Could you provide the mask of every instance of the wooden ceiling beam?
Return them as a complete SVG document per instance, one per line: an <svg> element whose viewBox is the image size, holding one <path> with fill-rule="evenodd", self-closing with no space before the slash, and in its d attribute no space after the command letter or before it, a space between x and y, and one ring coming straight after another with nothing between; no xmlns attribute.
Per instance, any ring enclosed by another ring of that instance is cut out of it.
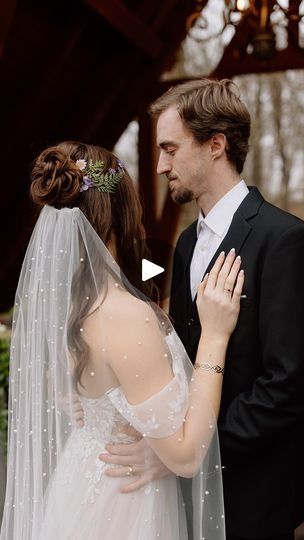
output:
<svg viewBox="0 0 304 540"><path fill-rule="evenodd" d="M284 50L277 52L271 60L262 62L252 54L248 55L241 59L233 59L230 57L226 57L224 63L222 60L219 65L210 75L206 75L206 77L219 79L224 78L230 78L239 75L264 73L268 73L280 71L285 71L291 69L304 69L304 50L299 48L297 51L294 47L289 47ZM200 78L198 77L181 78L172 80L160 81L154 85L154 96L157 97L166 91L171 87L180 84L189 80L194 80Z"/></svg>
<svg viewBox="0 0 304 540"><path fill-rule="evenodd" d="M0 20L0 59L2 56L6 39L10 28L13 21L14 16L17 5L17 0L0 0L0 11L1 15Z"/></svg>
<svg viewBox="0 0 304 540"><path fill-rule="evenodd" d="M159 37L141 20L136 16L119 0L96 0L85 0L86 3L92 8L102 17L138 47L153 58L158 58L163 50L163 44Z"/></svg>
<svg viewBox="0 0 304 540"><path fill-rule="evenodd" d="M225 62L221 62L221 65L212 73L212 77L222 78L255 73L267 73L279 71L285 71L291 69L304 69L304 50L299 48L298 50L293 47L289 46L286 49L276 52L273 58L268 61L260 61L254 54L248 55L238 61L232 62L229 58L225 57Z"/></svg>

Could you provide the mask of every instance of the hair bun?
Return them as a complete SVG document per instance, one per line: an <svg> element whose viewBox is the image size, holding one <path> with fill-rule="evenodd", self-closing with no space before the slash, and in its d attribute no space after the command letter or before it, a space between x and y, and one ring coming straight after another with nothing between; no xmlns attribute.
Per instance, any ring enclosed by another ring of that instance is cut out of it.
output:
<svg viewBox="0 0 304 540"><path fill-rule="evenodd" d="M83 177L81 170L76 165L74 161L62 150L55 146L47 149L42 152L35 161L31 177L31 196L34 202L41 206L46 204L60 208L64 206L70 206L77 201L80 193L80 188Z"/></svg>

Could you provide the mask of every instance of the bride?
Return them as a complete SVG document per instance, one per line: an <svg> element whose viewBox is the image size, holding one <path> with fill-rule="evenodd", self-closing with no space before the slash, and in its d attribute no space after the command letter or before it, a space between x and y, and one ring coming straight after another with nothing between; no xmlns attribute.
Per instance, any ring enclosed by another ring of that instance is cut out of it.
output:
<svg viewBox="0 0 304 540"><path fill-rule="evenodd" d="M194 370L179 339L166 315L147 297L151 292L147 284L139 282L135 272L137 258L145 256L145 251L140 252L137 240L144 239L140 204L131 180L122 163L111 153L101 148L69 141L47 149L37 158L32 171L31 195L34 202L42 208L25 256L16 295L11 349L9 445L6 498L0 540L188 540L186 514L192 518L193 539L224 540L225 532L220 460L216 427L216 420L220 403L226 349L237 320L244 277L233 251L226 256L222 253L198 290L197 305L203 329ZM172 473L163 478L154 480L134 493L121 493L122 483L129 479L112 478L103 473L111 466L97 459L108 443L132 442L133 436L126 434L130 425L146 438L147 444ZM74 400L80 400L84 413L83 427L74 426ZM192 495L183 498L178 477L192 478Z"/></svg>

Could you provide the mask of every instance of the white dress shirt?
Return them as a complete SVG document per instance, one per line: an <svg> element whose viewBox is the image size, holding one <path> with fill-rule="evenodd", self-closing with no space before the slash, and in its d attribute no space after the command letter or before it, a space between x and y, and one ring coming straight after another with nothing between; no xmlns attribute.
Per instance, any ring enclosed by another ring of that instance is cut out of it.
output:
<svg viewBox="0 0 304 540"><path fill-rule="evenodd" d="M223 196L208 213L205 218L200 210L197 225L197 240L192 257L190 269L190 279L192 299L196 296L198 286L202 279L210 261L225 237L231 224L235 212L249 191L244 181L242 180Z"/></svg>

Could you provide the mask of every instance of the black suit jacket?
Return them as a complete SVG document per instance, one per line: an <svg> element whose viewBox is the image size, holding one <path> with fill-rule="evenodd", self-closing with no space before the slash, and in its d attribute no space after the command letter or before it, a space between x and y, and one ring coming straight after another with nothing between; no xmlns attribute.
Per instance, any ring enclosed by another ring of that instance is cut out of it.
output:
<svg viewBox="0 0 304 540"><path fill-rule="evenodd" d="M209 271L219 251L233 248L241 255L245 276L244 294L248 297L242 300L239 320L228 346L220 414L218 423L222 457L227 534L257 539L291 532L304 518L303 490L304 486L304 374L304 222L266 202L256 188L251 188L235 214L228 232L206 271ZM200 325L195 302L192 302L190 290L190 263L196 240L196 221L183 232L177 244L174 262L170 309L174 325L190 357L194 362L200 334Z"/></svg>

